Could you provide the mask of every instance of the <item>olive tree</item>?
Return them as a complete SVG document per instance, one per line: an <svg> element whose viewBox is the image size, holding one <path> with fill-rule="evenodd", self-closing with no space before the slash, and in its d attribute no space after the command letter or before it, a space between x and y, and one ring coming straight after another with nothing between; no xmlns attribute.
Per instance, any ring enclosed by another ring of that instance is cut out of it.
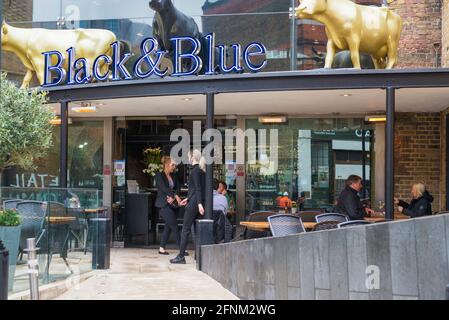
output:
<svg viewBox="0 0 449 320"><path fill-rule="evenodd" d="M30 91L19 89L13 82L6 80L6 74L2 73L0 80L0 187L1 183L2 173L5 169L16 166L26 170L34 170L36 160L45 156L47 151L52 146L52 124L49 122L55 117L54 112L48 104L46 94L37 90Z"/></svg>

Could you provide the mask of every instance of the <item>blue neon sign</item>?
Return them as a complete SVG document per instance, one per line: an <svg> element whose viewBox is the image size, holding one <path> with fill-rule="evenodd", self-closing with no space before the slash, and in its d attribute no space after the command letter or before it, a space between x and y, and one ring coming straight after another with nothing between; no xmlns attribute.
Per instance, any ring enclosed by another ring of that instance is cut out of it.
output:
<svg viewBox="0 0 449 320"><path fill-rule="evenodd" d="M87 83L93 81L105 81L110 78L112 81L129 80L136 78L144 79L154 75L162 78L168 75L168 69L161 70L160 65L167 52L161 50L158 41L153 38L147 38L142 41L140 48L140 56L135 62L131 72L124 64L135 54L131 53L122 54L119 41L111 43L112 57L104 54L97 57L91 67L85 58L76 59L75 47L67 48L67 64L64 63L66 58L60 51L53 51L43 52L45 66L43 87L51 87L63 84L70 85ZM204 75L215 75L218 69L221 74L249 72L258 72L267 66L266 47L260 43L251 43L243 50L239 44L233 44L229 48L223 45L215 46L215 34L211 33L200 40L192 37L178 37L170 39L173 45L174 50L172 59L173 63L173 73L169 76L176 77L181 77L199 74L204 69ZM106 64L108 68L100 70L100 66ZM202 51L206 53L202 58ZM66 64L68 70L63 69ZM53 65L52 61L57 61Z"/></svg>

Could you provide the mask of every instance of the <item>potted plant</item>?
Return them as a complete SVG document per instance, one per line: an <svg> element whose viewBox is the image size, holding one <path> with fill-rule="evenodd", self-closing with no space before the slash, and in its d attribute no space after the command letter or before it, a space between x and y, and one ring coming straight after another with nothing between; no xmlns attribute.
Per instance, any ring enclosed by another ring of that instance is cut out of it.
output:
<svg viewBox="0 0 449 320"><path fill-rule="evenodd" d="M0 238L5 246L9 252L9 269L8 290L11 291L13 287L13 283L17 261L20 240L21 230L21 222L19 214L14 210L5 210L0 212Z"/></svg>

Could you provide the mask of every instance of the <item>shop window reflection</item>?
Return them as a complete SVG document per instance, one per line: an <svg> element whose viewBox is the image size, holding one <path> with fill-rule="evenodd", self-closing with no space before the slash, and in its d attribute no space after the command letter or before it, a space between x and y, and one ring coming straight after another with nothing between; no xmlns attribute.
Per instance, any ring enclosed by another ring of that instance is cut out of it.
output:
<svg viewBox="0 0 449 320"><path fill-rule="evenodd" d="M74 121L69 127L68 174L70 188L85 188L103 190L103 121ZM44 159L39 159L36 163L36 169L32 171L25 171L17 168L13 168L5 172L4 186L8 187L29 188L54 188L59 186L59 174L60 130L59 126L55 126L53 136L53 145Z"/></svg>
<svg viewBox="0 0 449 320"><path fill-rule="evenodd" d="M359 133L364 124L362 119L289 119L286 125L262 125L255 119L247 119L247 129L278 129L279 139L277 172L266 174L259 164L247 164L246 191L246 214L261 210L277 211L283 209L278 207L276 199L286 193L294 203L301 197L305 197L304 209L331 209L344 186L345 179L351 174L363 175L363 166L362 139ZM370 197L370 178L373 174L371 164L372 134L366 134L365 147L365 177L366 197ZM261 147L269 150L268 144Z"/></svg>

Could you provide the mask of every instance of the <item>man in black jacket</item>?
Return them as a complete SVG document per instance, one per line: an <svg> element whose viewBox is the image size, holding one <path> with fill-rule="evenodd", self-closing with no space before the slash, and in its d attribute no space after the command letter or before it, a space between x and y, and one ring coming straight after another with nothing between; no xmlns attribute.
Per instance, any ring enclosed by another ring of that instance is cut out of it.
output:
<svg viewBox="0 0 449 320"><path fill-rule="evenodd" d="M374 213L374 210L364 207L361 202L360 198L358 195L363 186L362 182L362 178L356 175L350 175L346 181L346 186L341 193L338 200L336 207L337 212L348 216L349 220L363 220L365 216Z"/></svg>

